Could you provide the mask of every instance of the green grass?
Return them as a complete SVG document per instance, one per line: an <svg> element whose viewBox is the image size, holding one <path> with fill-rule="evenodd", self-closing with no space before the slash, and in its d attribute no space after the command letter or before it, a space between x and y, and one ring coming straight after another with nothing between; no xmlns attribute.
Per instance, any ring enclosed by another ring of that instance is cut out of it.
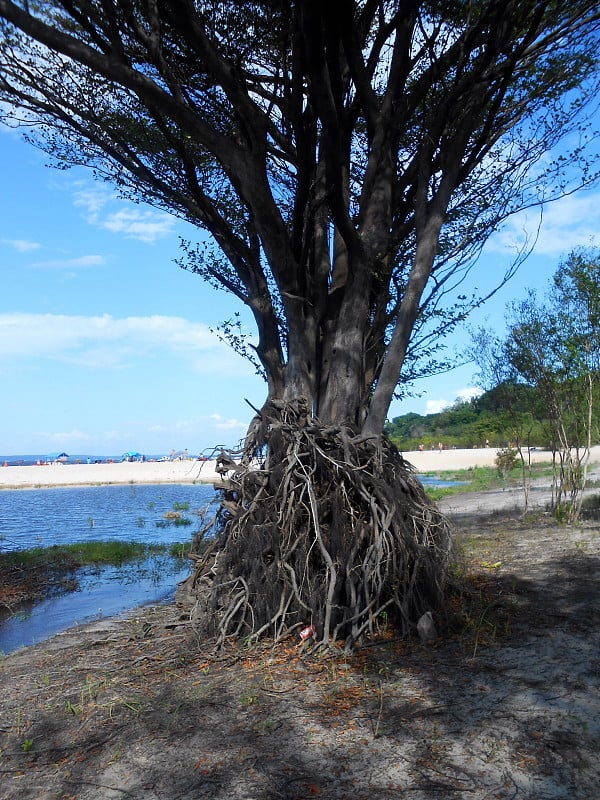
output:
<svg viewBox="0 0 600 800"><path fill-rule="evenodd" d="M167 528L172 526L179 527L185 527L189 526L193 524L191 520L185 517L177 516L173 514L164 519L156 521L155 525L159 528Z"/></svg>
<svg viewBox="0 0 600 800"><path fill-rule="evenodd" d="M444 497L459 494L478 492L512 486L519 486L522 482L522 470L520 466L516 467L504 478L500 475L496 467L489 466L487 467L474 467L461 470L425 473L428 477L435 477L445 481L456 481L467 482L461 485L450 487L426 487L427 496L436 501ZM552 464L536 463L531 466L531 475L532 479L552 476Z"/></svg>
<svg viewBox="0 0 600 800"><path fill-rule="evenodd" d="M4 568L31 569L37 566L52 567L60 570L75 569L86 566L120 566L124 564L143 560L154 555L166 554L176 558L184 558L190 545L181 543L148 545L143 542L111 541L96 541L32 548L25 550L4 552L0 554L0 566Z"/></svg>
<svg viewBox="0 0 600 800"><path fill-rule="evenodd" d="M10 608L26 602L32 602L77 590L79 586L79 570L97 571L110 566L127 580L148 577L152 578L176 573L186 564L191 542L151 545L141 542L113 541L96 541L57 546L31 548L27 550L0 552L0 604Z"/></svg>
<svg viewBox="0 0 600 800"><path fill-rule="evenodd" d="M166 512L161 520L156 521L155 525L160 528L164 528L172 526L188 526L192 525L192 520L182 515L182 511L188 511L190 506L188 502L175 502L172 507L172 509Z"/></svg>
<svg viewBox="0 0 600 800"><path fill-rule="evenodd" d="M183 543L177 542L172 544L168 546L168 553L171 557L179 559L186 559L191 549L191 541Z"/></svg>

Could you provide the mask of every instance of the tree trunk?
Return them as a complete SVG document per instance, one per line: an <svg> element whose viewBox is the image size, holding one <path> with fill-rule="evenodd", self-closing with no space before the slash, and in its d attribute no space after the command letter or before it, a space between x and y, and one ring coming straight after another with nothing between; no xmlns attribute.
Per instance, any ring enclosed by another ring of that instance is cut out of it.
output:
<svg viewBox="0 0 600 800"><path fill-rule="evenodd" d="M425 611L438 611L443 605L451 546L448 523L425 494L412 469L388 441L355 443L343 427L325 426L314 419L303 399L290 403L266 404L249 439L245 456L240 466L223 454L220 463L226 485L214 529L206 531L206 549L187 585L193 599L192 622L218 646L240 638L251 641L265 635L277 640L308 628L313 643L325 646L341 639L348 650L377 633L381 613L403 633L411 633Z"/></svg>
<svg viewBox="0 0 600 800"><path fill-rule="evenodd" d="M369 291L364 276L373 273L360 259L376 257L368 249L340 255L338 282L331 285L324 310L288 292L283 298L290 331L283 395L266 404L250 429L241 466L224 457L221 465L227 480L217 522L216 537L193 575L194 622L220 646L231 638L255 639L266 634L277 639L307 628L315 641L324 646L342 638L349 650L366 637L376 635L382 612L405 634L415 630L420 616L443 607L451 545L448 523L427 496L412 469L383 434L383 424L408 344L408 338L435 255L440 218L432 213L424 226L410 283L373 399L366 383L365 349L370 322Z"/></svg>

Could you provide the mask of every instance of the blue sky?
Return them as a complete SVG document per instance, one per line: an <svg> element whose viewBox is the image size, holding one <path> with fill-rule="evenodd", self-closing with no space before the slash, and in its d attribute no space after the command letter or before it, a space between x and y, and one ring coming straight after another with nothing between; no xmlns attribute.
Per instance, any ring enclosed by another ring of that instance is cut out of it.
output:
<svg viewBox="0 0 600 800"><path fill-rule="evenodd" d="M198 453L218 444L233 446L242 438L252 413L244 398L259 407L265 397L264 385L249 365L220 342L210 329L242 308L224 293L215 291L176 265L180 237L195 239L194 229L155 209L119 200L109 185L95 182L89 169L60 171L46 167L44 154L20 140L18 133L0 128L0 388L0 455L64 451L112 456L133 449L149 454L167 453L172 449ZM527 287L543 288L567 253L575 246L599 244L600 218L600 190L581 192L546 208L536 249L514 278L469 324L484 324L502 333L506 302L525 296ZM475 367L468 365L414 386L422 395L391 406L390 417L411 411L427 414L473 392ZM538 212L513 219L488 245L469 282L485 291L511 263L518 239L537 230ZM450 352L463 348L467 336L463 330L447 341Z"/></svg>

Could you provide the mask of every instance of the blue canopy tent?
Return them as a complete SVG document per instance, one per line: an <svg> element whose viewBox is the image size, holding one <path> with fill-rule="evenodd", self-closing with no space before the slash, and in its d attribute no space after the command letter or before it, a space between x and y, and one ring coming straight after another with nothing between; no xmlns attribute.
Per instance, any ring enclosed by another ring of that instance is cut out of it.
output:
<svg viewBox="0 0 600 800"><path fill-rule="evenodd" d="M47 459L50 462L65 462L69 460L69 455L63 452L52 453L48 454Z"/></svg>
<svg viewBox="0 0 600 800"><path fill-rule="evenodd" d="M124 453L121 460L126 461L132 462L133 461L142 460L143 456L139 452L135 451L129 451Z"/></svg>

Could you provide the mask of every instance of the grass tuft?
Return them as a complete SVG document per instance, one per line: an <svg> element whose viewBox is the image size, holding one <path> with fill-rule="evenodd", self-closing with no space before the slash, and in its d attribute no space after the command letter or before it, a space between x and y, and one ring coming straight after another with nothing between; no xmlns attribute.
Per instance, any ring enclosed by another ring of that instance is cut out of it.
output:
<svg viewBox="0 0 600 800"><path fill-rule="evenodd" d="M459 470L425 473L429 477L435 477L441 480L461 482L460 485L445 487L425 487L427 495L433 500L437 501L444 497L467 493L471 493L503 488L520 486L522 482L522 468L518 466L509 471L504 478L495 466L480 466ZM552 466L548 463L536 463L531 466L531 479L552 476Z"/></svg>

